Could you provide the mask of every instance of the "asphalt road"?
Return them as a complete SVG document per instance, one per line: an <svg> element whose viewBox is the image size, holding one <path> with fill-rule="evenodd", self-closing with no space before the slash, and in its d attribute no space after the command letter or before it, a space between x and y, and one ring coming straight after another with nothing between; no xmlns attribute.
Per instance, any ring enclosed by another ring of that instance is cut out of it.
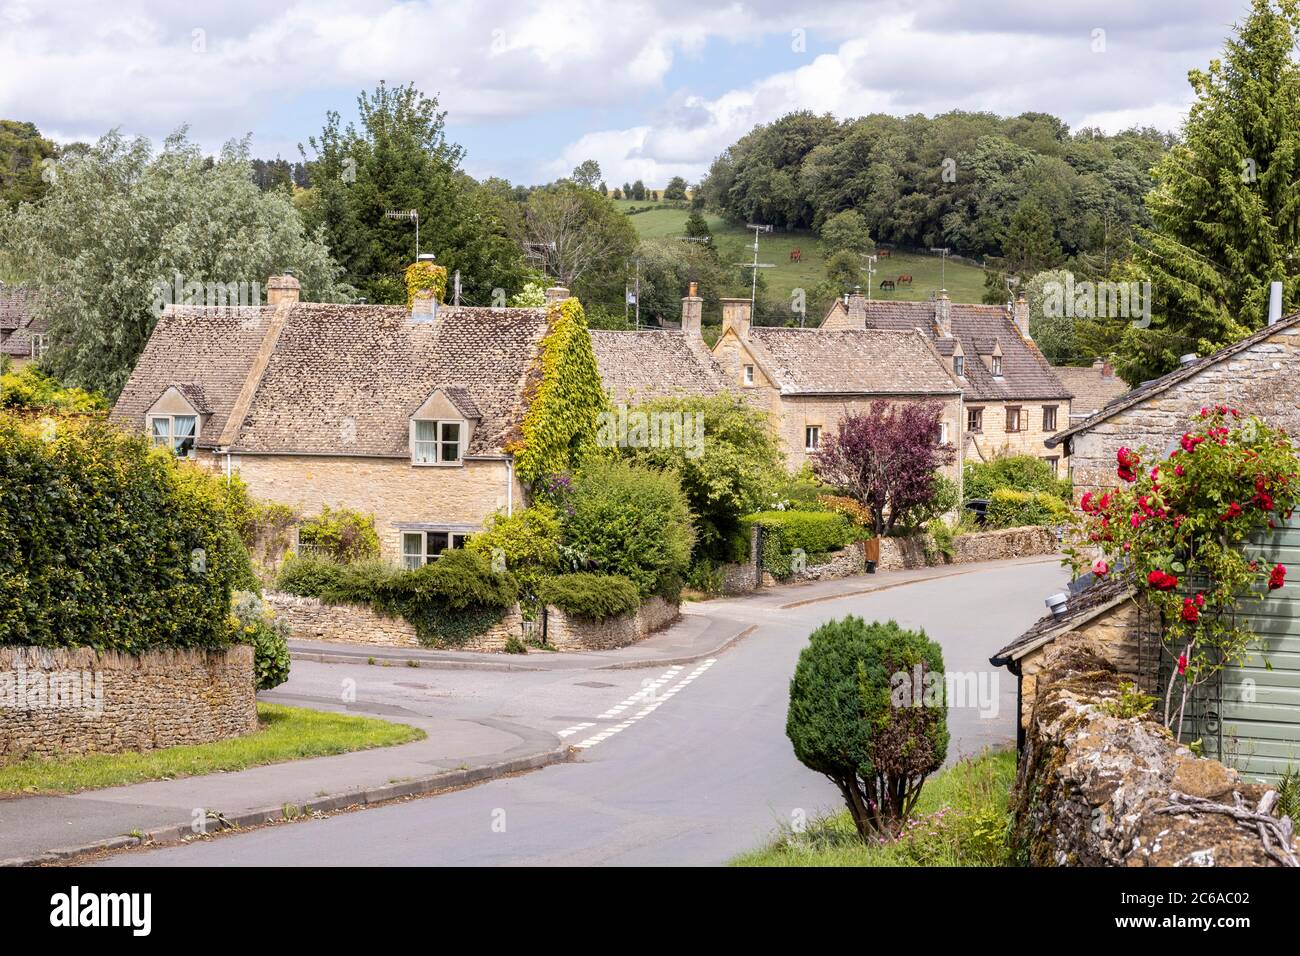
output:
<svg viewBox="0 0 1300 956"><path fill-rule="evenodd" d="M811 817L838 808L838 794L828 781L797 763L784 733L788 681L807 636L821 621L851 613L923 628L943 646L948 674L961 674L968 699L949 711L950 760L1014 742L1015 681L1004 671L992 671L986 658L1042 615L1044 597L1061 586L1067 575L1052 561L991 565L948 577L782 611L750 602L711 602L706 612L758 624L756 632L706 666L689 665L670 673L662 670L552 674L412 671L377 674L372 667L357 691L393 708L505 715L552 730L588 722L568 739L583 742L655 703L645 716L582 750L575 762L457 792L171 848L117 855L102 865L604 865L719 864L762 843L798 813ZM355 666L314 664L286 690L286 700L330 696ZM599 721L592 718L636 694L642 695L622 712Z"/></svg>

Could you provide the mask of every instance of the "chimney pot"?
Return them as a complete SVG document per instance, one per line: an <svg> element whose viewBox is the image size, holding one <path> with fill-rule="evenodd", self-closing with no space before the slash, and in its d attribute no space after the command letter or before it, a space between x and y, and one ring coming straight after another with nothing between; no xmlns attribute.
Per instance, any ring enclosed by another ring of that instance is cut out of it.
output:
<svg viewBox="0 0 1300 956"><path fill-rule="evenodd" d="M1198 354L1193 352L1184 354L1179 357L1179 365L1185 367L1195 363L1198 359Z"/></svg>
<svg viewBox="0 0 1300 956"><path fill-rule="evenodd" d="M283 304L294 304L300 302L300 295L301 285L298 279L288 272L283 274L270 277L267 282L267 305L274 307Z"/></svg>
<svg viewBox="0 0 1300 956"><path fill-rule="evenodd" d="M1013 321L1023 337L1028 340L1032 340L1030 333L1029 310L1029 305L1023 292L1019 292L1012 306L1012 313Z"/></svg>
<svg viewBox="0 0 1300 956"><path fill-rule="evenodd" d="M849 293L846 300L848 323L851 328L865 328L867 324L866 298L860 288L855 287L853 291Z"/></svg>
<svg viewBox="0 0 1300 956"><path fill-rule="evenodd" d="M701 328L703 300L697 293L697 283L691 282L689 288L689 294L682 299L681 318L681 327L683 331L699 334Z"/></svg>
<svg viewBox="0 0 1300 956"><path fill-rule="evenodd" d="M1275 324L1280 320L1282 312L1282 305L1283 283L1280 281L1273 281L1270 285L1270 292L1268 316L1268 325L1271 326Z"/></svg>
<svg viewBox="0 0 1300 956"><path fill-rule="evenodd" d="M741 338L747 338L751 323L751 301L747 298L723 298L721 302L722 310L722 324L724 333L729 327L734 329Z"/></svg>
<svg viewBox="0 0 1300 956"><path fill-rule="evenodd" d="M561 286L553 286L545 290L546 301L547 305L555 304L563 301L569 297L570 293L568 288Z"/></svg>

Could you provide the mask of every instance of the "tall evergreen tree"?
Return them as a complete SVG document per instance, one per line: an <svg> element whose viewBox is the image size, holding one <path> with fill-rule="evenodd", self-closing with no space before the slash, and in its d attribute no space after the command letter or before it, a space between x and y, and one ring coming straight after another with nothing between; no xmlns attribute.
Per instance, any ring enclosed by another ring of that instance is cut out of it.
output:
<svg viewBox="0 0 1300 956"><path fill-rule="evenodd" d="M1253 0L1251 14L1226 43L1225 56L1188 75L1198 98L1190 110L1183 143L1173 148L1155 167L1157 186L1146 198L1155 228L1141 231L1129 278L1150 280L1155 303L1152 327L1126 330L1118 368L1128 381L1139 381L1173 369L1182 351L1211 352L1264 325L1271 280L1284 280L1284 303L1294 306L1300 298L1300 77L1295 55L1300 19L1297 0Z"/></svg>

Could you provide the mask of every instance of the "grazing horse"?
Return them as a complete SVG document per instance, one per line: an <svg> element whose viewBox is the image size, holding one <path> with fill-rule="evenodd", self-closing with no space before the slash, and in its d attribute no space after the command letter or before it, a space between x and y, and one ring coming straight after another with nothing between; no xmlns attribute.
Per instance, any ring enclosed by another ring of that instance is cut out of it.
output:
<svg viewBox="0 0 1300 956"><path fill-rule="evenodd" d="M895 291L896 285L894 280L885 279L880 282L880 289L883 291Z"/></svg>
<svg viewBox="0 0 1300 956"><path fill-rule="evenodd" d="M898 275L897 284L902 285L911 285L913 281L913 278L911 274L903 274L899 276Z"/></svg>
<svg viewBox="0 0 1300 956"><path fill-rule="evenodd" d="M801 262L802 257L800 248L792 248L789 254L789 261L794 262Z"/></svg>
<svg viewBox="0 0 1300 956"><path fill-rule="evenodd" d="M876 254L878 258L885 259L891 258L892 255L891 250L884 248L878 248Z"/></svg>

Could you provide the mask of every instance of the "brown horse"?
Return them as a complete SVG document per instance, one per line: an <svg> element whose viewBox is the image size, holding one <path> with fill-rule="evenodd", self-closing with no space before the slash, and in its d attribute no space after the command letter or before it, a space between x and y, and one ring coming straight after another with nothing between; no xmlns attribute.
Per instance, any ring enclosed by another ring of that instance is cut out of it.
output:
<svg viewBox="0 0 1300 956"><path fill-rule="evenodd" d="M886 259L891 258L892 254L890 250L885 248L878 248L876 253L878 258L882 259Z"/></svg>
<svg viewBox="0 0 1300 956"><path fill-rule="evenodd" d="M895 291L896 285L894 280L885 279L880 282L880 289L883 291Z"/></svg>
<svg viewBox="0 0 1300 956"><path fill-rule="evenodd" d="M903 274L897 277L897 283L900 285L911 285L913 281L913 278L911 274Z"/></svg>
<svg viewBox="0 0 1300 956"><path fill-rule="evenodd" d="M802 256L800 248L793 248L789 254L789 262L801 262Z"/></svg>

